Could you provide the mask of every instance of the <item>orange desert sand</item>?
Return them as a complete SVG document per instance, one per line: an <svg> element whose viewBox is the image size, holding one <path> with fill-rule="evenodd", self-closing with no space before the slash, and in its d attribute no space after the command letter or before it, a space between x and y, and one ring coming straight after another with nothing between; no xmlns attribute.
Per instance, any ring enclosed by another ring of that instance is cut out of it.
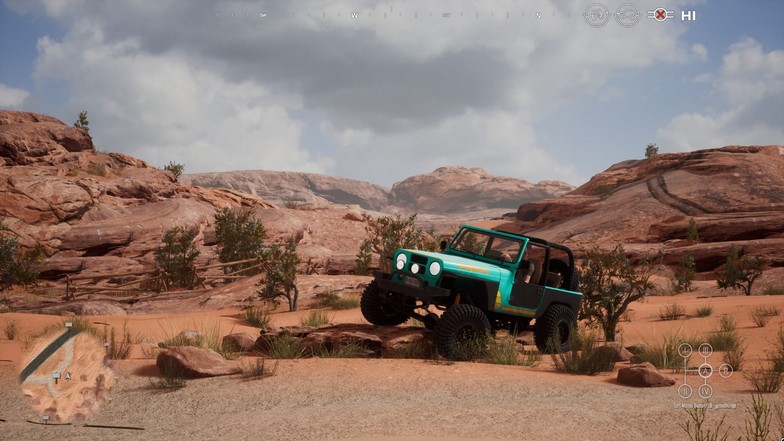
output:
<svg viewBox="0 0 784 441"><path fill-rule="evenodd" d="M192 380L182 389L164 393L151 387L150 380L158 374L154 359L145 358L142 348L184 330L219 325L222 333L247 332L255 336L259 331L240 322L240 310L228 309L196 313L91 317L91 321L108 323L120 329L126 321L131 334L140 338L129 360L114 361L115 383L108 401L88 420L88 424L144 428L140 430L85 427L83 421L67 426L30 424L41 418L25 400L18 378L24 358L22 342L50 325L62 322L64 317L14 313L0 315L0 325L14 319L19 326L19 335L14 341L0 340L0 420L0 439L9 440L251 440L367 440L390 441L438 440L667 440L688 439L679 425L688 419L681 405L705 402L699 398L681 399L677 388L685 377L669 372L677 381L675 387L631 388L616 383L617 369L628 363L618 363L614 372L589 377L556 373L548 356L535 368L464 362L451 363L426 360L368 359L305 359L280 361L275 376L249 380L238 375ZM749 312L758 305L770 305L784 311L784 296L719 296L712 282L697 282L698 291L673 297L657 296L632 305L632 321L621 323L623 344L660 341L667 333L704 337L716 328L720 314L734 315L740 332L748 346L744 365L752 369L764 361L775 334L784 321L784 314L775 317L764 329L752 324ZM708 420L712 425L723 416L733 439L740 433L753 390L739 371L724 379L716 372L707 380L714 390L709 402L726 408L708 410ZM713 305L712 317L660 322L657 311L674 302L684 306L689 314L702 305ZM364 323L359 309L329 312L334 323ZM306 311L273 314L273 326L295 325ZM704 381L694 374L684 379L695 389ZM721 363L721 353L714 353L707 361L716 369ZM782 394L767 395L773 402L784 403ZM252 356L235 363L254 361Z"/></svg>

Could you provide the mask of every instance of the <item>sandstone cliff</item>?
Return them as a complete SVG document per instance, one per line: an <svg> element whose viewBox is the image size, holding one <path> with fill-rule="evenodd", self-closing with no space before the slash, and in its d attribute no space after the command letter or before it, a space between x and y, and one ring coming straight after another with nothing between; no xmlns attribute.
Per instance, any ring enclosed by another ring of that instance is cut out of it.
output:
<svg viewBox="0 0 784 441"><path fill-rule="evenodd" d="M747 254L765 256L776 266L784 266L784 146L729 146L723 148L671 154L662 154L649 159L622 162L593 177L590 181L565 196L528 203L520 206L513 221L498 227L506 230L523 232L557 241L562 241L575 247L624 243L627 249L637 254L662 249L665 253L664 263L676 264L682 253L689 252L695 257L699 271L710 271L722 264L730 246L735 245ZM696 221L701 242L696 244L687 240L689 219Z"/></svg>

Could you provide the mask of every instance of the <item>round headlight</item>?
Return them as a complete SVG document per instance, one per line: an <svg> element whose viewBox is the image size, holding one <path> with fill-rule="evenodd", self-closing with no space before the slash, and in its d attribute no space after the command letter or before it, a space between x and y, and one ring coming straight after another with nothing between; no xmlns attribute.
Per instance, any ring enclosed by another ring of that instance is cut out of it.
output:
<svg viewBox="0 0 784 441"><path fill-rule="evenodd" d="M404 264L407 262L407 258L406 254L402 253L401 253L397 255L396 260L396 261L401 262Z"/></svg>
<svg viewBox="0 0 784 441"><path fill-rule="evenodd" d="M439 274L441 270L441 266L439 262L432 262L429 267L429 271L431 275L435 276Z"/></svg>
<svg viewBox="0 0 784 441"><path fill-rule="evenodd" d="M415 263L411 265L411 272L416 274L418 273L420 268L418 264Z"/></svg>
<svg viewBox="0 0 784 441"><path fill-rule="evenodd" d="M405 265L405 259L398 259L396 262L396 268L399 270L403 270L403 269Z"/></svg>

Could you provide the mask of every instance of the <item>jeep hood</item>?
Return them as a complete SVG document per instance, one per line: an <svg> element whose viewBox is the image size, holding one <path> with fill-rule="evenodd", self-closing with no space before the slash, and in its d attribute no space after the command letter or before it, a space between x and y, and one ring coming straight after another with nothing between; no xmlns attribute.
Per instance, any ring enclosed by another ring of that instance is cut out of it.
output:
<svg viewBox="0 0 784 441"><path fill-rule="evenodd" d="M489 278L495 280L500 280L501 272L510 272L507 269L481 261L448 254L433 252L406 249L405 251L415 254L426 256L432 259L437 259L443 262L443 271L452 273L459 272L463 273L468 272L474 273L485 278Z"/></svg>

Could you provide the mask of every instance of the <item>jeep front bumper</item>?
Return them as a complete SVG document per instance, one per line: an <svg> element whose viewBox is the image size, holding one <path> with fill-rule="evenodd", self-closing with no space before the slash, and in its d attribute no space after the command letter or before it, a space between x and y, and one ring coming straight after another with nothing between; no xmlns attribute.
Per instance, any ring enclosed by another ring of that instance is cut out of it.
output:
<svg viewBox="0 0 784 441"><path fill-rule="evenodd" d="M400 294L405 296L412 297L427 302L446 299L451 295L451 291L447 289L434 286L426 286L420 278L413 274L402 272L394 272L391 274L374 271L373 274L375 279L382 290ZM393 276L400 274L408 283L393 280Z"/></svg>

